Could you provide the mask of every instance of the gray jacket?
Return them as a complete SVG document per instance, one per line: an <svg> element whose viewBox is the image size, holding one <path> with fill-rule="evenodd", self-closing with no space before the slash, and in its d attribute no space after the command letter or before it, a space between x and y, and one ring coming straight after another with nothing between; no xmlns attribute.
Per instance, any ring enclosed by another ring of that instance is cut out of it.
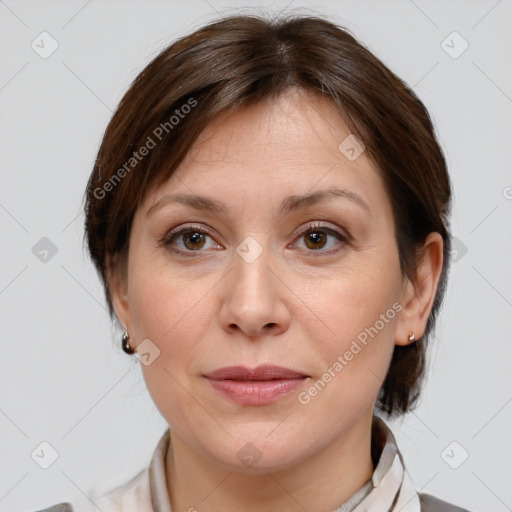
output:
<svg viewBox="0 0 512 512"><path fill-rule="evenodd" d="M419 494L419 497L421 505L421 512L469 512L468 510L456 506L428 494ZM77 512L70 503L64 502L36 512Z"/></svg>

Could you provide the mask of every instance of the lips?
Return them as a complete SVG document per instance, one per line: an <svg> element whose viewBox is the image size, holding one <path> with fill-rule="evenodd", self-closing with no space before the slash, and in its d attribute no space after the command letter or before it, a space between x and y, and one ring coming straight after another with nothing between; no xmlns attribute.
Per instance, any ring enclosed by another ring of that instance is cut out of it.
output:
<svg viewBox="0 0 512 512"><path fill-rule="evenodd" d="M307 377L307 375L282 367L270 365L264 365L251 369L241 366L231 366L218 369L205 375L208 378L215 380L261 381L281 379L294 379Z"/></svg>
<svg viewBox="0 0 512 512"><path fill-rule="evenodd" d="M277 366L263 365L253 369L240 366L233 366L221 368L204 375L210 383L214 389L233 402L244 405L266 405L277 401L295 391L308 379L308 375L289 369Z"/></svg>

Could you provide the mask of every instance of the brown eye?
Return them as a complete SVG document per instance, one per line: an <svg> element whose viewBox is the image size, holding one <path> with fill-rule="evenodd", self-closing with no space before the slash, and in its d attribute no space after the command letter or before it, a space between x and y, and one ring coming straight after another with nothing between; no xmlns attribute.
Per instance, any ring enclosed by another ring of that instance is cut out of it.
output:
<svg viewBox="0 0 512 512"><path fill-rule="evenodd" d="M303 249L310 253L319 253L315 255L329 255L338 251L346 245L348 244L350 237L332 229L317 224L306 226L306 229L298 234L299 240L304 242Z"/></svg>
<svg viewBox="0 0 512 512"><path fill-rule="evenodd" d="M184 244L188 249L195 250L199 249L203 247L205 243L205 237L204 233L194 230L193 231L183 232L181 234L182 239L184 242Z"/></svg>
<svg viewBox="0 0 512 512"><path fill-rule="evenodd" d="M324 247L326 243L327 239L324 231L320 230L312 230L314 231L309 231L304 234L306 246L310 249L320 249Z"/></svg>
<svg viewBox="0 0 512 512"><path fill-rule="evenodd" d="M206 252L206 249L211 248L222 248L217 244L213 244L212 231L204 227L187 225L184 225L168 233L161 242L164 246L177 253L188 255L195 252ZM209 238L212 242L208 248L208 242Z"/></svg>

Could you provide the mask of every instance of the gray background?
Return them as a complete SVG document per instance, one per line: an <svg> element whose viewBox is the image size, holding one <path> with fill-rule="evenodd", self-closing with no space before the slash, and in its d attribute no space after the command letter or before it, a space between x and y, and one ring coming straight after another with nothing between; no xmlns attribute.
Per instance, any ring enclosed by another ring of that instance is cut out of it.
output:
<svg viewBox="0 0 512 512"><path fill-rule="evenodd" d="M0 220L1 231L0 300L2 355L0 359L0 511L33 510L68 498L82 511L92 506L87 496L91 488L106 488L123 483L148 464L152 452L166 425L146 390L137 358L130 358L119 349L119 333L110 325L98 279L82 245L83 227L82 194L107 122L130 82L154 54L170 42L220 15L238 12L241 7L269 7L269 2L238 3L220 0L154 1L26 1L0 0L1 65L0 70L1 145ZM511 458L512 360L512 161L512 1L371 1L275 2L272 9L331 15L332 19L350 29L416 91L432 114L447 158L455 190L452 226L457 252L431 358L428 380L419 410L391 425L416 488L475 511L512 511ZM60 455L48 469L42 469L30 456L43 440L49 442ZM44 60L30 45L45 30L59 43L56 51ZM43 236L51 240L58 251L42 262L33 249ZM452 37L442 43L455 30L470 44L462 54L463 40ZM456 470L449 466L460 464L463 449L470 455ZM454 440L455 450L444 451Z"/></svg>

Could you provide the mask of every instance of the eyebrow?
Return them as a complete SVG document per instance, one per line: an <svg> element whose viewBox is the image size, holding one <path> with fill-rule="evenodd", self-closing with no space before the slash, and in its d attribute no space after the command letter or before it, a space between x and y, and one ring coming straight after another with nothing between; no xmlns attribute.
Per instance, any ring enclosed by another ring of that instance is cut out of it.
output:
<svg viewBox="0 0 512 512"><path fill-rule="evenodd" d="M287 197L282 201L279 212L280 215L285 214L315 204L324 200L339 197L347 199L367 210L371 211L368 205L361 196L351 191L344 189L327 189L308 193L301 195L292 195ZM218 214L227 214L228 210L225 204L212 198L204 196L179 193L180 194L171 194L163 197L153 204L146 214L147 217L165 205L176 203L183 204L199 210L212 212Z"/></svg>

